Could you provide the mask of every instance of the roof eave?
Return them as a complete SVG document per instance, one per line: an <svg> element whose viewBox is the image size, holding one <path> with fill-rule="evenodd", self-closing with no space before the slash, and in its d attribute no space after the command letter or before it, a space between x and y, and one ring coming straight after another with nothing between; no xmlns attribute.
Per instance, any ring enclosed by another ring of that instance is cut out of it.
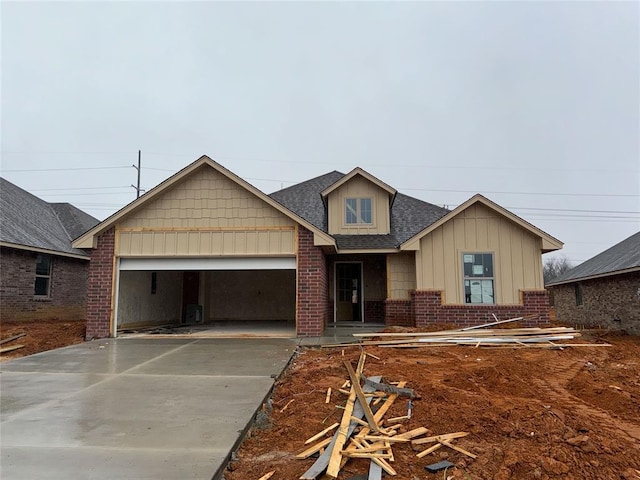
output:
<svg viewBox="0 0 640 480"><path fill-rule="evenodd" d="M523 228L536 235L542 239L542 247L541 251L545 253L558 250L563 247L563 242L555 238L516 215L480 194L476 194L462 204L404 242L400 246L400 250L419 250L418 242L423 237L456 216L467 208L475 203L479 202L509 219Z"/></svg>
<svg viewBox="0 0 640 480"><path fill-rule="evenodd" d="M0 241L0 246L10 248L41 253L78 259L89 261L91 256L87 254L85 255L73 253L50 249L42 248L2 241Z"/></svg>
<svg viewBox="0 0 640 480"><path fill-rule="evenodd" d="M379 248L377 249L337 249L337 254L382 254L395 253L399 253L399 248Z"/></svg>
<svg viewBox="0 0 640 480"><path fill-rule="evenodd" d="M140 197L118 211L73 241L72 246L76 248L95 248L95 237L112 227L122 218L138 209L143 205L159 195L171 186L203 166L207 165L241 186L277 210L309 230L329 244L333 243L332 237L270 197L266 194L207 156L203 155L197 160L168 178Z"/></svg>
<svg viewBox="0 0 640 480"><path fill-rule="evenodd" d="M550 283L544 286L549 287L585 281L595 279L608 277L618 275L630 273L640 271L640 266L635 266L635 267L598 274L568 279Z"/></svg>
<svg viewBox="0 0 640 480"><path fill-rule="evenodd" d="M321 192L323 199L338 188L346 183L357 175L359 175L371 182L388 193L390 197L390 204L398 191L387 184L359 167L357 167Z"/></svg>

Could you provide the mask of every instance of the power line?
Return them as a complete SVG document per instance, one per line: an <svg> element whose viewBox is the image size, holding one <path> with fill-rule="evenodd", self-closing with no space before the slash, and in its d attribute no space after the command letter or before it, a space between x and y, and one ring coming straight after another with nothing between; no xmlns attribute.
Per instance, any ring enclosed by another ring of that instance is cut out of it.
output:
<svg viewBox="0 0 640 480"><path fill-rule="evenodd" d="M19 172L39 172L62 171L71 171L94 170L100 170L119 169L132 168L128 166L109 166L107 167L86 167L64 168L54 168L32 169L14 169L2 170L2 172L18 173Z"/></svg>
<svg viewBox="0 0 640 480"><path fill-rule="evenodd" d="M29 191L32 192L56 191L69 191L86 190L90 190L95 192L96 190L117 189L129 189L129 186L107 186L105 187L71 187L61 188L39 189L34 189Z"/></svg>
<svg viewBox="0 0 640 480"><path fill-rule="evenodd" d="M445 169L486 170L544 171L561 171L574 172L578 171L593 172L622 172L635 171L635 169L623 168L579 168L574 167L568 168L557 168L542 166L538 167L532 166L521 167L517 166L463 165L435 165L413 164L368 164L368 167L389 167L435 169ZM2 155L128 155L134 153L133 151L94 151L74 152L52 151L2 151ZM222 160L257 162L268 163L279 163L303 165L335 165L335 162L324 162L304 161L271 159L252 157L236 157L220 155L213 155L212 158ZM190 153L158 152L148 152L146 150L144 154L168 157L190 157L194 158L198 156Z"/></svg>

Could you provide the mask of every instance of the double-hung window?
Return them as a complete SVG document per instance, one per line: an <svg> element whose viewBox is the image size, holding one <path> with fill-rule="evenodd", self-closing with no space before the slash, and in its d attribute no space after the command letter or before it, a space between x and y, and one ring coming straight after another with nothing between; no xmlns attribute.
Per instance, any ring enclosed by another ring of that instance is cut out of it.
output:
<svg viewBox="0 0 640 480"><path fill-rule="evenodd" d="M36 266L34 292L34 296L48 297L50 294L52 259L50 255L42 254L38 254L36 258Z"/></svg>
<svg viewBox="0 0 640 480"><path fill-rule="evenodd" d="M466 304L495 304L493 253L463 253L464 283L464 295Z"/></svg>
<svg viewBox="0 0 640 480"><path fill-rule="evenodd" d="M346 198L345 203L345 223L348 225L365 224L372 225L372 198Z"/></svg>

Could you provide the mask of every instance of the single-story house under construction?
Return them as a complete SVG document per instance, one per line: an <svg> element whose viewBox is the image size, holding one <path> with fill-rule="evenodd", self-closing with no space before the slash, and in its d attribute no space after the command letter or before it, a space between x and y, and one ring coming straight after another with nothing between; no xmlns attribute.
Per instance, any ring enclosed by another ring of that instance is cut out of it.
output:
<svg viewBox="0 0 640 480"><path fill-rule="evenodd" d="M414 326L443 322L471 325L493 320L492 312L503 318L532 314L541 322L548 320L548 299L543 283L541 254L561 248L563 243L479 194L451 211L402 194L358 167L346 174L335 171L267 195L204 155L75 240L74 248L91 249L87 313L87 337L115 336L119 330L134 326L199 322L205 323L282 321L298 336L320 336L328 325L359 325L365 323Z"/></svg>
<svg viewBox="0 0 640 480"><path fill-rule="evenodd" d="M640 336L640 231L552 280L547 285L553 296L558 319L565 322L626 331Z"/></svg>

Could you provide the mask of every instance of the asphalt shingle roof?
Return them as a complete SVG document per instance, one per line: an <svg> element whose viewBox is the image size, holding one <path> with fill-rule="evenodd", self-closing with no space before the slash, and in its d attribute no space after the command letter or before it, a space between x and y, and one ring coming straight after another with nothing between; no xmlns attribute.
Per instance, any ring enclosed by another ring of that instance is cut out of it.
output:
<svg viewBox="0 0 640 480"><path fill-rule="evenodd" d="M0 178L0 241L14 244L66 253L88 256L85 251L70 247L72 240L99 223L98 220L68 203L49 203L31 194L3 178Z"/></svg>
<svg viewBox="0 0 640 480"><path fill-rule="evenodd" d="M389 235L334 235L338 248L343 249L372 249L395 248L447 214L449 210L397 192L391 208L391 230ZM323 231L327 233L327 212L320 193L346 175L345 174L335 171L273 193L270 197Z"/></svg>
<svg viewBox="0 0 640 480"><path fill-rule="evenodd" d="M640 231L617 244L568 271L551 281L548 285L552 285L574 281L595 276L602 276L634 268L640 268Z"/></svg>

